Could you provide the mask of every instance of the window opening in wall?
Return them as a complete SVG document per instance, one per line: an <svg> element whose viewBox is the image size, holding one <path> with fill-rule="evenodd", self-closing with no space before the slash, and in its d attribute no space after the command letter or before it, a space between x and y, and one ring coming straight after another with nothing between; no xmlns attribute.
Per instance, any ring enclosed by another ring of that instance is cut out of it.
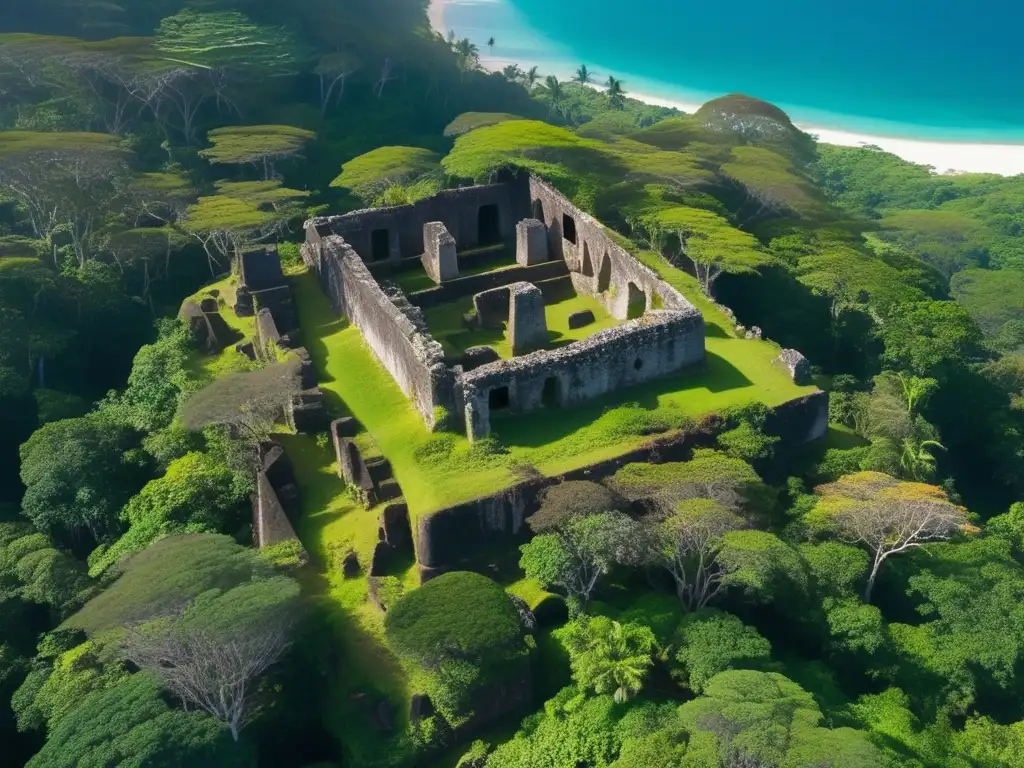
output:
<svg viewBox="0 0 1024 768"><path fill-rule="evenodd" d="M358 450L353 443L349 443L346 448L348 455L349 464L351 468L352 482L355 483L361 480L361 464Z"/></svg>
<svg viewBox="0 0 1024 768"><path fill-rule="evenodd" d="M532 217L537 220L546 223L544 208L541 199L533 200L532 213Z"/></svg>
<svg viewBox="0 0 1024 768"><path fill-rule="evenodd" d="M633 366L636 371L640 371L643 367L643 361L641 358L637 358L634 363Z"/></svg>
<svg viewBox="0 0 1024 768"><path fill-rule="evenodd" d="M489 394L489 406L492 411L506 409L510 406L509 386L503 386L491 390Z"/></svg>
<svg viewBox="0 0 1024 768"><path fill-rule="evenodd" d="M501 242L500 219L499 208L497 204L488 204L480 207L478 214L478 243L481 245L489 245Z"/></svg>
<svg viewBox="0 0 1024 768"><path fill-rule="evenodd" d="M562 219L563 238L573 244L577 244L577 238L576 225L574 219L570 216L566 214L563 214Z"/></svg>
<svg viewBox="0 0 1024 768"><path fill-rule="evenodd" d="M594 277L594 271L588 246L585 242L583 248L582 274L587 277Z"/></svg>
<svg viewBox="0 0 1024 768"><path fill-rule="evenodd" d="M378 261L387 260L390 256L390 232L386 229L376 229L371 234L371 261Z"/></svg>
<svg viewBox="0 0 1024 768"><path fill-rule="evenodd" d="M631 282L628 285L628 296L627 319L635 319L640 317L646 312L646 294L637 286Z"/></svg>
<svg viewBox="0 0 1024 768"><path fill-rule="evenodd" d="M605 292L609 290L611 281L611 262L609 254L606 252L603 258L598 279L598 292Z"/></svg>
<svg viewBox="0 0 1024 768"><path fill-rule="evenodd" d="M542 395L542 403L545 408L556 408L562 406L562 389L560 377L554 376L546 379L543 386Z"/></svg>

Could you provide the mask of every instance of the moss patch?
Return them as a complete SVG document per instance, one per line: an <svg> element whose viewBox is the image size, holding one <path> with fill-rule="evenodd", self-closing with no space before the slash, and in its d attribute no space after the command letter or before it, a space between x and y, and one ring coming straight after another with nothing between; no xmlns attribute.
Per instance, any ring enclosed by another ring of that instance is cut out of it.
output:
<svg viewBox="0 0 1024 768"><path fill-rule="evenodd" d="M255 317L238 317L234 311L236 296L237 276L228 276L219 279L203 287L188 299L199 304L203 299L212 297L217 299L221 316L227 325L244 339L252 339L255 334ZM251 361L235 350L233 342L218 353L210 354L199 351L193 353L187 365L188 370L199 379L206 381L218 378L229 374L252 369Z"/></svg>

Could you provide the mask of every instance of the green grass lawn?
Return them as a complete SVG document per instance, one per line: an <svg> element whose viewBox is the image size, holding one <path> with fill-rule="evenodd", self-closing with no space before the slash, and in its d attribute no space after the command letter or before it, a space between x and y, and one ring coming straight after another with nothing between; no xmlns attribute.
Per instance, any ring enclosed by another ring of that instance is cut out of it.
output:
<svg viewBox="0 0 1024 768"><path fill-rule="evenodd" d="M594 296L573 295L556 299L546 304L545 313L548 332L548 348L556 348L585 338L599 331L621 325L623 321L614 319ZM505 331L483 329L469 330L462 325L462 317L473 309L472 297L444 304L424 310L424 315L432 336L443 345L446 354L458 356L469 347L483 345L493 347L503 359L513 357L509 340ZM591 310L595 317L595 322L585 327L569 329L568 318L573 312Z"/></svg>
<svg viewBox="0 0 1024 768"><path fill-rule="evenodd" d="M312 274L304 273L291 277L305 342L321 376L321 385L338 408L343 407L359 419L391 462L415 520L417 516L495 492L518 481L512 466L525 461L546 475L555 475L621 454L646 442L653 432L668 432L686 424L692 418L756 400L774 406L816 390L794 385L786 373L772 363L779 349L768 342L734 338L730 322L717 306L699 296L694 279L662 262L657 271L699 305L708 321L707 362L705 369L668 377L602 398L576 408L494 418L493 426L502 447L500 452L488 452L486 443L471 446L462 434L431 434L396 384L364 343L358 330L336 317Z"/></svg>
<svg viewBox="0 0 1024 768"><path fill-rule="evenodd" d="M238 317L234 311L237 280L237 276L228 276L219 279L203 287L189 298L197 303L208 297L217 297L221 316L227 324L237 335L237 339L217 354L208 354L198 351L192 354L187 366L191 373L202 380L211 380L231 373L248 370L252 367L248 360L234 349L235 342L251 338L255 333L255 317Z"/></svg>

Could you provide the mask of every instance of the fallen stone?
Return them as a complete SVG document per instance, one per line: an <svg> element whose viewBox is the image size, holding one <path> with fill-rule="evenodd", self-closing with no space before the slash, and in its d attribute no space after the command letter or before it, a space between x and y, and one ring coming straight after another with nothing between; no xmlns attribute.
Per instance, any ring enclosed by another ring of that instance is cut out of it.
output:
<svg viewBox="0 0 1024 768"><path fill-rule="evenodd" d="M785 368L791 377L794 383L798 385L807 385L812 383L812 376L810 363L799 351L791 349L784 349L776 359L776 362Z"/></svg>
<svg viewBox="0 0 1024 768"><path fill-rule="evenodd" d="M568 328L573 329L582 328L595 322L595 316L591 310L583 310L571 313L568 318Z"/></svg>

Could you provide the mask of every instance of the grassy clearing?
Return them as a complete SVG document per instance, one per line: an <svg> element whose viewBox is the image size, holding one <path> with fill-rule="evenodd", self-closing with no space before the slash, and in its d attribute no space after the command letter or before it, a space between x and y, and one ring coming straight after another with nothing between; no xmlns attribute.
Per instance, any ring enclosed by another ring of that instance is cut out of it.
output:
<svg viewBox="0 0 1024 768"><path fill-rule="evenodd" d="M424 313L430 333L444 348L446 354L457 356L470 347L483 345L493 347L502 358L508 359L513 356L506 329L502 331L483 329L469 330L462 325L462 317L473 309L472 297L426 309ZM548 348L557 348L585 338L599 331L618 326L624 322L614 319L596 298L589 296L573 295L551 301L544 306L548 333ZM593 311L595 322L582 328L570 329L567 321L571 314L583 310Z"/></svg>
<svg viewBox="0 0 1024 768"><path fill-rule="evenodd" d="M779 351L772 343L737 339L727 318L717 306L701 296L693 279L649 254L643 258L704 311L708 324L706 368L662 379L573 408L494 418L493 425L501 446L496 452L481 442L471 447L461 434L431 434L402 392L366 346L358 330L336 317L312 274L294 275L292 282L307 347L321 374L321 386L340 408L341 402L368 429L382 452L390 459L414 517L497 491L517 481L511 467L527 462L546 475L554 475L617 455L643 444L651 435L681 428L695 417L756 400L774 406L814 391L814 387L798 387L773 362Z"/></svg>
<svg viewBox="0 0 1024 768"><path fill-rule="evenodd" d="M396 707L396 734L405 732L411 689L401 664L384 644L383 615L368 599L366 576L344 580L340 571L341 558L348 549L355 549L366 572L377 537L377 519L380 509L366 510L346 492L344 482L339 478L332 449L318 447L312 435L281 435L279 439L292 463L300 493L299 536L321 573L307 586L309 593L321 595L333 629L336 668L331 670L333 678L328 688L332 701L326 726L344 746L356 765L384 764L395 745L376 731L364 701L364 694L386 697Z"/></svg>
<svg viewBox="0 0 1024 768"><path fill-rule="evenodd" d="M203 287L189 298L197 303L208 297L216 298L220 307L220 314L226 323L237 335L235 342L254 337L255 331L255 317L238 317L234 311L236 295L237 276L230 275L219 279ZM187 367L192 374L202 380L211 380L233 373L251 369L250 361L234 349L234 341L216 354L208 354L198 351L192 354Z"/></svg>

